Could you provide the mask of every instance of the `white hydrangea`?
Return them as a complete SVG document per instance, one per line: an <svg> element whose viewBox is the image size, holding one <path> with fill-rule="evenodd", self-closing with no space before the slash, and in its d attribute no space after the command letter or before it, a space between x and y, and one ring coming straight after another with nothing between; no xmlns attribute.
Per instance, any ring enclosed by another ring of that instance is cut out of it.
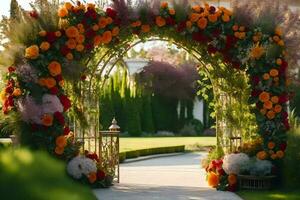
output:
<svg viewBox="0 0 300 200"><path fill-rule="evenodd" d="M56 112L63 112L63 106L60 101L58 97L55 95L54 95L47 94L43 95L42 99L43 105L42 103L43 113L52 114Z"/></svg>
<svg viewBox="0 0 300 200"><path fill-rule="evenodd" d="M70 161L67 166L67 171L70 175L76 179L79 179L83 176L81 175L86 175L86 176L93 172L97 173L97 168L96 163L92 160L83 156L77 156Z"/></svg>
<svg viewBox="0 0 300 200"><path fill-rule="evenodd" d="M249 156L247 154L243 153L239 153L237 154L229 154L225 155L224 159L223 160L223 168L227 175L228 174L239 174L240 170L240 168L241 164L242 164L249 161Z"/></svg>

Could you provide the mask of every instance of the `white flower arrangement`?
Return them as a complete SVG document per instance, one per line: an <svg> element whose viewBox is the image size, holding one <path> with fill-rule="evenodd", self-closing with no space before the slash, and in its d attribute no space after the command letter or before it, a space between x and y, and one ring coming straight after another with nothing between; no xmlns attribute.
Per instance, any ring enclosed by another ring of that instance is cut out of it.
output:
<svg viewBox="0 0 300 200"><path fill-rule="evenodd" d="M240 168L242 164L249 161L249 156L247 154L243 153L239 153L237 154L229 154L225 155L224 159L223 160L223 168L227 175L228 174L234 174L238 175L240 171Z"/></svg>
<svg viewBox="0 0 300 200"><path fill-rule="evenodd" d="M94 172L95 174L97 171L97 167L95 162L91 159L87 158L84 156L77 156L70 161L67 166L67 171L70 175L76 179L79 179L83 176L82 175L88 176L90 173Z"/></svg>

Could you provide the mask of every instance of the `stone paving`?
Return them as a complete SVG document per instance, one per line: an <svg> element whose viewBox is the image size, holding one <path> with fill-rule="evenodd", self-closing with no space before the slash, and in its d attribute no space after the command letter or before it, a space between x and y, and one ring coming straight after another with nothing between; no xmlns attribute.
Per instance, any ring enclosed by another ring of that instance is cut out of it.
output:
<svg viewBox="0 0 300 200"><path fill-rule="evenodd" d="M200 160L205 157L206 153L190 153L176 156L158 158L136 162L130 163L122 164L120 170L121 177L120 178L120 184L116 184L115 186L108 189L98 189L94 191L98 199L103 200L242 200L236 194L228 192L222 192L208 187L205 178L205 171L201 169Z"/></svg>

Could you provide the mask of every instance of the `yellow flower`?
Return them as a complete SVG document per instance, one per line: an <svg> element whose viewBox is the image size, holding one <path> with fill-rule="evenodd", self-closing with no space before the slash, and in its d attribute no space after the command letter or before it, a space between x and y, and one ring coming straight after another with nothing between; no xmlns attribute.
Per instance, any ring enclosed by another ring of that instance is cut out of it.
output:
<svg viewBox="0 0 300 200"><path fill-rule="evenodd" d="M30 59L34 59L38 58L39 54L39 47L37 45L33 45L25 49L25 57Z"/></svg>
<svg viewBox="0 0 300 200"><path fill-rule="evenodd" d="M264 55L265 51L264 47L258 45L254 47L253 47L250 53L250 57L253 59L258 59L262 57Z"/></svg>

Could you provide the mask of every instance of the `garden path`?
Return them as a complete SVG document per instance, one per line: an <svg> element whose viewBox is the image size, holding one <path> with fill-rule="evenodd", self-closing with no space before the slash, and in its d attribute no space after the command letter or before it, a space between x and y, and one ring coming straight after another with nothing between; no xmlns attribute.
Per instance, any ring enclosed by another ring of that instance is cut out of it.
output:
<svg viewBox="0 0 300 200"><path fill-rule="evenodd" d="M98 189L94 191L98 199L103 200L242 200L236 194L229 192L225 192L217 191L208 187L205 178L205 171L201 167L200 163L201 159L205 157L206 153L190 153L176 156L158 158L131 163L122 164L120 170L121 177L120 178L120 184L116 184L115 186L108 189Z"/></svg>

